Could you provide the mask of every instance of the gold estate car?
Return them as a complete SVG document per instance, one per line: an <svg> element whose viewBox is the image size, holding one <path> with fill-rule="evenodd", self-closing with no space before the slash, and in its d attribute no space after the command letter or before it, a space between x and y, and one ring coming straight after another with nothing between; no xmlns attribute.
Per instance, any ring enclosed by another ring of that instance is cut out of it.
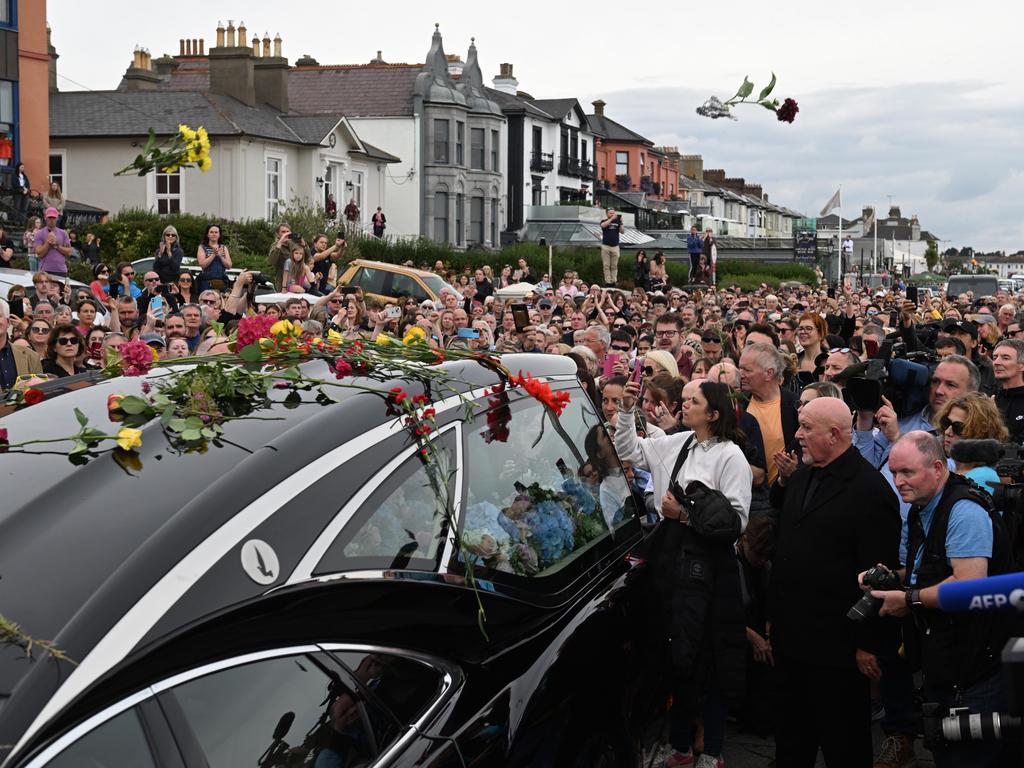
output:
<svg viewBox="0 0 1024 768"><path fill-rule="evenodd" d="M394 264L357 259L352 261L338 280L338 286L360 286L364 295L383 301L400 297L413 297L419 302L429 299L435 301L440 301L442 291L448 290L461 297L460 292L437 275L431 272Z"/></svg>

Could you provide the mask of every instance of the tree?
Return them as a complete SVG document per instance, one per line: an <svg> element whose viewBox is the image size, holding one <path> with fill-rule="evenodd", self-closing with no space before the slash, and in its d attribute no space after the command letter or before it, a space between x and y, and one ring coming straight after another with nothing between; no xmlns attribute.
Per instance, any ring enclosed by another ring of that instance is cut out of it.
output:
<svg viewBox="0 0 1024 768"><path fill-rule="evenodd" d="M934 241L929 241L925 254L926 263L929 271L934 272L939 262L939 256L937 243Z"/></svg>

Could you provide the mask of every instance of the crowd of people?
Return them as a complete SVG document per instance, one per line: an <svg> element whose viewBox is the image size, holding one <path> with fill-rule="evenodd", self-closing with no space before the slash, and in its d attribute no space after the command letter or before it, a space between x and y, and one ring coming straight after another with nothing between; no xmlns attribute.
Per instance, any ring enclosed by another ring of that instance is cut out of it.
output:
<svg viewBox="0 0 1024 768"><path fill-rule="evenodd" d="M282 223L268 257L275 287L289 295L281 301L258 302L252 271L231 275L231 254L214 223L195 247L198 271L181 267L185 250L172 226L165 229L152 270L138 276L130 263L96 264L89 288L72 290L60 266L68 248L54 209L33 238L41 269L33 277L34 297L16 285L0 304L0 393L41 377L65 377L103 366L125 340L140 338L165 359L222 351L234 324L249 312L290 318L314 337L333 331L348 339L400 338L416 325L436 347L561 355L571 358L624 463L628 466L651 522L683 531L681 564L663 587L676 685L667 766L723 766L725 722L731 708L752 731L775 734L778 766L812 766L820 748L828 765L898 768L912 763L920 724L915 673L923 672L924 700L988 713L1005 707L999 656L1008 628L998 621L965 620L938 610L937 585L1007 570L1006 528L991 501L999 478L994 459L956 453L958 442L983 438L1019 442L1024 436L1024 297L918 293L914 303L900 286L875 290L813 285L746 291L727 285L669 286L663 269L637 267L638 285L631 290L582 281L577 273L539 274L526 262L452 271L442 262L414 266L437 272L449 285L436 300L373 297L335 282L346 257L346 241L312 233L308 241ZM935 765L1002 766L1000 742L937 746ZM912 373L880 382L873 361L891 356L905 361ZM893 573L900 588L873 591L863 574L879 564ZM879 615L855 622L846 614L866 591L878 599ZM714 525L689 501L697 491L724 501ZM704 275L707 243L694 232L692 274ZM523 298L505 302L495 291L522 281L536 286ZM871 718L880 719L885 736L881 753L872 757Z"/></svg>

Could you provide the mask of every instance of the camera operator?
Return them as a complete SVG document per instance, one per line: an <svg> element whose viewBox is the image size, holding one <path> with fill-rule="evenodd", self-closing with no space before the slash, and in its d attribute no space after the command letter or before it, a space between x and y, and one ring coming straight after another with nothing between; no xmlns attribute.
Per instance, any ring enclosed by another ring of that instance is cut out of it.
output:
<svg viewBox="0 0 1024 768"><path fill-rule="evenodd" d="M820 746L828 766L870 766L872 748L868 676L878 677L876 655L886 647L886 627L881 622L852 623L846 613L860 593L845 582L876 561L896 565L900 523L895 493L852 446L850 410L841 399L818 396L800 408L797 436L802 450L802 466L772 487L772 502L779 512L779 531L769 595L773 656L781 674L778 730L776 758L778 765L799 768L813 766Z"/></svg>
<svg viewBox="0 0 1024 768"><path fill-rule="evenodd" d="M858 411L854 442L863 457L877 468L883 468L891 446L901 435L916 430L932 432L932 419L949 399L979 389L980 375L976 366L965 357L957 355L948 355L935 368L931 380L928 405L918 412L899 417L886 397L883 406L873 413L869 411ZM877 422L879 428L872 430L872 422Z"/></svg>
<svg viewBox="0 0 1024 768"><path fill-rule="evenodd" d="M996 712L1004 705L1000 668L1000 653L1006 637L995 614L944 614L939 611L938 584L985 577L992 571L999 572L1000 564L994 561L994 528L985 496L959 475L949 472L940 439L923 431L912 431L899 438L890 451L889 463L900 497L912 505L908 520L903 526L902 537L907 543L907 566L897 573L909 589L871 591L872 596L882 600L880 615L913 617L904 627L904 643L910 658L920 662L928 698L943 707L966 706L975 712ZM972 744L946 744L934 753L936 766L999 766L1001 744L980 742Z"/></svg>
<svg viewBox="0 0 1024 768"><path fill-rule="evenodd" d="M1012 338L1000 341L994 348L992 357L994 373L999 389L996 394L996 403L1010 433L1011 441L1018 443L1024 442L1024 341Z"/></svg>
<svg viewBox="0 0 1024 768"><path fill-rule="evenodd" d="M967 320L950 320L943 321L939 335L948 335L958 339L963 343L967 351L966 357L972 361L979 369L980 379L979 390L987 395L995 394L997 388L992 363L980 355L978 346L979 332L978 326L975 322Z"/></svg>

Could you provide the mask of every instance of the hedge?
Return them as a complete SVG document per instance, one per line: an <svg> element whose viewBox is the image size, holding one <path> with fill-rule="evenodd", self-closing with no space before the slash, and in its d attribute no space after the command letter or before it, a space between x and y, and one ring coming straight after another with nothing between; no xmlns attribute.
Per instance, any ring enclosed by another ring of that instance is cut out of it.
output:
<svg viewBox="0 0 1024 768"><path fill-rule="evenodd" d="M153 255L158 248L164 227L174 225L179 234L179 240L187 256L193 256L209 223L221 225L224 242L231 248L233 266L268 272L266 256L274 240L275 221L286 220L309 238L323 222L317 213L298 205L281 213L273 223L263 220L234 221L190 214L163 216L141 209L125 209L105 223L82 229L81 236L90 231L101 239L100 257L112 266L121 261L132 261ZM516 243L498 251L473 248L458 252L449 245L436 243L424 237L404 240L358 237L350 240L349 257L396 263L412 262L415 266L432 265L439 259L455 271L491 265L496 277L506 263L514 269L522 257L539 276L548 272L548 248L534 243ZM772 264L754 261L728 259L717 263L718 283L724 285L736 284L747 290L756 289L762 282L776 288L783 279L811 283L817 279L813 269L797 264ZM557 246L553 253L553 279L556 283L567 270L575 271L588 283L603 282L599 247ZM687 283L688 262L668 260L666 266L671 285L682 285ZM632 287L634 253L626 253L619 258L619 283L620 287ZM86 263L70 262L70 277L87 283L92 280L91 268ZM338 233L334 230L327 230L330 239ZM19 260L26 268L27 260Z"/></svg>

